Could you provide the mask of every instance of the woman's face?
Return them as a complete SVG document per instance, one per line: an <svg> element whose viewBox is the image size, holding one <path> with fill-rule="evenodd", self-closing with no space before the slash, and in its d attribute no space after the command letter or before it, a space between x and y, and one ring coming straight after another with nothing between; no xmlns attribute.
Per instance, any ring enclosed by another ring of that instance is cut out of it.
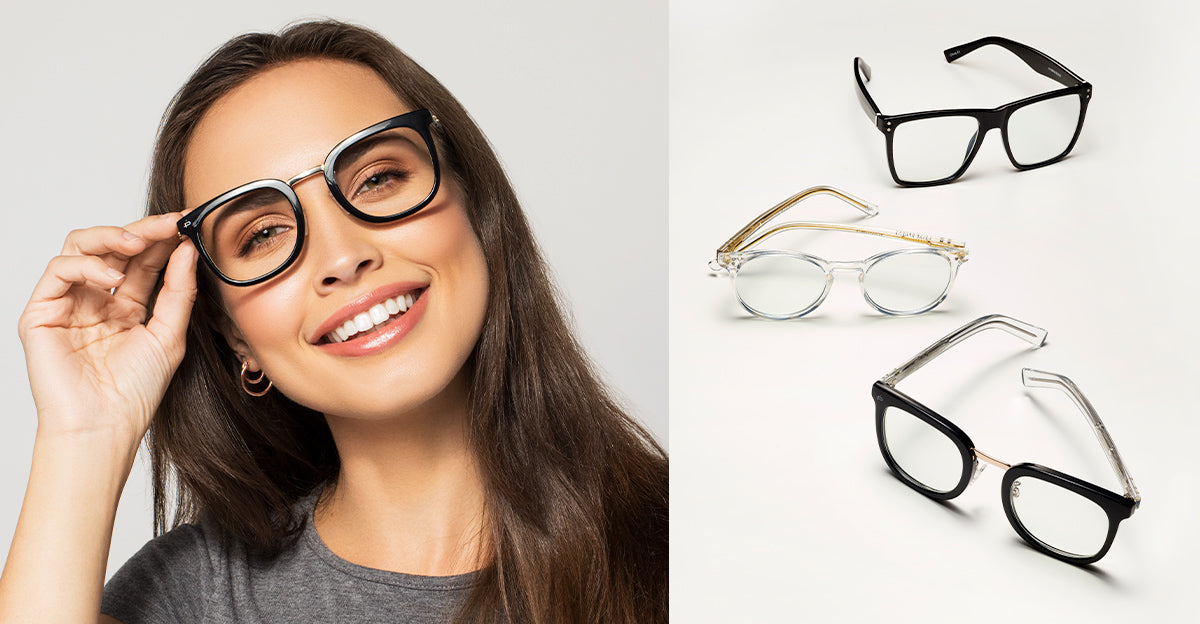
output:
<svg viewBox="0 0 1200 624"><path fill-rule="evenodd" d="M480 334L487 301L487 271L482 249L468 220L461 191L444 172L437 196L418 213L396 222L374 225L353 217L336 202L320 174L294 183L308 227L301 254L287 270L262 284L250 287L218 286L233 326L227 333L234 347L254 370L262 369L278 390L300 404L331 416L381 419L424 408L461 406L466 393L465 363ZM331 148L348 136L375 123L412 110L371 70L355 63L305 59L262 72L216 102L200 122L185 154L185 196L188 209L248 181L271 178L285 180L322 163ZM330 341L329 333L366 313L406 294L416 299L410 310L379 321L379 309L370 327L341 342Z"/></svg>

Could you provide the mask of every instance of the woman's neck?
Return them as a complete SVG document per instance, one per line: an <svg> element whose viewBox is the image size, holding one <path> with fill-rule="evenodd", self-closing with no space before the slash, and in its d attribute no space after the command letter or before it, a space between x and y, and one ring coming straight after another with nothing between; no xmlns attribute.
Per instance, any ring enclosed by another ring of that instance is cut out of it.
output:
<svg viewBox="0 0 1200 624"><path fill-rule="evenodd" d="M476 460L468 444L466 393L449 390L419 411L386 421L369 421L326 416L342 462L337 484L321 498L313 518L320 537L333 553L355 564L377 569L431 576L459 574L479 569L484 562L486 540L482 484Z"/></svg>

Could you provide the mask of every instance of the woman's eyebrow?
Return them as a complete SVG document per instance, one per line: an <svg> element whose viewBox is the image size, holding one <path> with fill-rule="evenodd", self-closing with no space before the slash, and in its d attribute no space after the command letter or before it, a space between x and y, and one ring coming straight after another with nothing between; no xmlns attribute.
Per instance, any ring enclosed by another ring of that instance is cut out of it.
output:
<svg viewBox="0 0 1200 624"><path fill-rule="evenodd" d="M276 204L286 204L289 213L292 207L286 197L277 191L260 190L252 191L237 197L221 205L214 215L215 219L213 225L214 231L224 219L232 217L238 214Z"/></svg>
<svg viewBox="0 0 1200 624"><path fill-rule="evenodd" d="M379 134L368 137L357 142L347 148L338 156L338 160L345 158L355 159L361 156L366 152L374 148L383 143L398 142L406 143L414 148L418 147L410 138L402 134L396 133L389 133L386 131Z"/></svg>

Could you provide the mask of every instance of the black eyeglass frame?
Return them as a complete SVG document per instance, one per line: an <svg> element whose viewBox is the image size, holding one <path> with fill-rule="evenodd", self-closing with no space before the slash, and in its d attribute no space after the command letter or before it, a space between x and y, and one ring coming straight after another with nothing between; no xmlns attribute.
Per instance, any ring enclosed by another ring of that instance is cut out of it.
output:
<svg viewBox="0 0 1200 624"><path fill-rule="evenodd" d="M1013 53L1036 72L1064 85L1062 88L1028 97L991 109L974 108L958 109L945 109L890 115L883 114L867 90L866 83L870 81L871 69L861 57L854 58L854 71L858 99L864 111L879 131L884 133L889 172L898 185L912 187L933 186L953 182L964 174L978 152L987 132L994 128L1000 129L1005 151L1011 163L1019 170L1035 169L1060 161L1072 151L1080 134L1093 88L1091 84L1057 61L1034 48L1002 37L991 36L945 50L943 54L949 63L985 45L998 45ZM941 179L925 181L910 181L901 179L897 172L894 159L893 142L896 128L902 123L937 117L973 117L978 124L977 137L957 171ZM1063 151L1052 158L1029 164L1019 162L1012 152L1008 134L1008 119L1020 108L1043 101L1075 94L1081 99L1079 117L1071 140Z"/></svg>
<svg viewBox="0 0 1200 624"><path fill-rule="evenodd" d="M1096 562L1109 551L1120 522L1131 516L1140 507L1141 497L1103 424L1088 401L1069 379L1054 373L1024 369L1021 377L1026 387L1057 387L1067 392L1088 418L1116 474L1127 493L1123 495L1050 468L1031 463L1006 464L980 451L963 430L936 412L897 389L896 384L956 344L979 332L991 329L1000 329L1028 342L1036 348L1043 345L1047 334L1045 330L1004 315L988 315L966 324L933 344L873 384L871 393L875 406L877 443L888 467L901 482L931 499L947 501L963 493L977 471L979 459L1005 470L1001 483L1002 504L1009 522L1021 538L1035 550L1072 564L1085 565ZM1093 555L1079 556L1065 552L1041 541L1023 526L1013 507L1010 493L1013 482L1024 476L1040 479L1064 488L1091 501L1104 511L1110 523L1104 545ZM889 407L901 410L933 427L953 442L962 460L963 468L956 486L946 491L938 491L921 483L902 469L891 454L887 444L885 425L886 412Z"/></svg>
<svg viewBox="0 0 1200 624"><path fill-rule="evenodd" d="M357 132L340 142L329 152L322 165L309 169L286 181L278 179L261 179L244 184L217 196L184 215L177 223L178 233L191 239L207 265L219 279L228 284L241 287L259 284L281 273L291 266L302 250L306 234L305 220L299 199L292 187L295 183L321 172L331 195L346 212L363 221L375 224L393 222L414 214L429 204L437 194L440 187L440 167L438 155L431 128L438 123L437 117L427 109L418 109L382 121ZM335 163L344 151L362 139L394 128L411 128L422 137L430 154L434 175L434 182L428 195L417 205L396 214L380 216L365 213L357 209L343 194L336 180ZM239 195L267 188L276 190L285 196L291 205L296 221L296 244L288 258L278 267L262 276L246 280L233 279L223 273L209 255L202 242L200 234L201 223L212 211Z"/></svg>
<svg viewBox="0 0 1200 624"><path fill-rule="evenodd" d="M1027 462L1010 466L1001 479L1002 506L1012 527L1024 541L1037 550L1056 558L1076 565L1086 565L1098 561L1108 552L1114 540L1120 522L1131 516L1140 503L1107 489L1047 467ZM872 388L872 394L875 399L877 440L886 464L901 482L931 499L946 501L961 495L969 485L978 465L975 445L964 431L941 415L895 388L876 380ZM1068 490L1093 502L1104 511L1110 522L1104 544L1095 554L1085 557L1074 556L1041 541L1024 527L1014 509L1010 493L1013 483L1018 479L1025 476L1043 480ZM886 410L890 407L901 410L935 428L953 442L962 459L963 467L959 480L953 489L943 492L929 488L906 473L893 458L887 446L884 427Z"/></svg>

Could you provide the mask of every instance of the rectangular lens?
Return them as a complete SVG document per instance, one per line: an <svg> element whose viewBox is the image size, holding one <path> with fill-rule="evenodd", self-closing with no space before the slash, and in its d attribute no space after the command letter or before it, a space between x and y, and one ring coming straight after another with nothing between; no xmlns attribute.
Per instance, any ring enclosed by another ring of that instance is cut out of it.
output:
<svg viewBox="0 0 1200 624"><path fill-rule="evenodd" d="M1024 106L1012 112L1008 118L1006 136L1014 161L1022 165L1034 165L1058 158L1066 152L1079 126L1082 108L1082 97L1076 93L1043 100Z"/></svg>
<svg viewBox="0 0 1200 624"><path fill-rule="evenodd" d="M913 314L927 311L940 302L948 291L953 273L951 260L936 251L915 249L888 254L876 260L867 268L862 281L865 294L874 305L894 314Z"/></svg>
<svg viewBox="0 0 1200 624"><path fill-rule="evenodd" d="M905 182L931 182L950 177L958 171L974 148L978 135L979 124L975 118L967 116L942 116L902 122L893 129L892 146L893 164L898 177Z"/></svg>
<svg viewBox="0 0 1200 624"><path fill-rule="evenodd" d="M336 158L334 165L335 179L344 197L358 210L368 215L386 217L403 213L425 202L434 190L435 176L432 158L424 138L414 129L401 127L385 130L367 136L344 148Z"/></svg>
<svg viewBox="0 0 1200 624"><path fill-rule="evenodd" d="M963 454L953 440L943 432L921 418L895 407L887 407L883 419L884 445L892 459L910 481L933 492L943 493L955 490L962 481L965 469Z"/></svg>
<svg viewBox="0 0 1200 624"><path fill-rule="evenodd" d="M1022 527L1039 542L1052 549L1073 557L1086 558L1093 556L1101 550L1106 542L1110 526L1110 521L1105 511L1093 501L1054 483L1028 475L1024 475L1012 483L1009 494L1014 514Z"/></svg>
<svg viewBox="0 0 1200 624"><path fill-rule="evenodd" d="M824 268L806 257L786 254L764 254L751 257L741 264L734 275L733 281L736 294L740 302L756 314L770 318L780 319L793 317L808 312L820 301L826 290L829 278Z"/></svg>
<svg viewBox="0 0 1200 624"><path fill-rule="evenodd" d="M259 188L234 196L206 214L199 225L201 243L205 252L221 272L228 278L240 281L251 280L267 275L284 264L293 252L298 242L296 216L291 203L286 195L274 188Z"/></svg>

